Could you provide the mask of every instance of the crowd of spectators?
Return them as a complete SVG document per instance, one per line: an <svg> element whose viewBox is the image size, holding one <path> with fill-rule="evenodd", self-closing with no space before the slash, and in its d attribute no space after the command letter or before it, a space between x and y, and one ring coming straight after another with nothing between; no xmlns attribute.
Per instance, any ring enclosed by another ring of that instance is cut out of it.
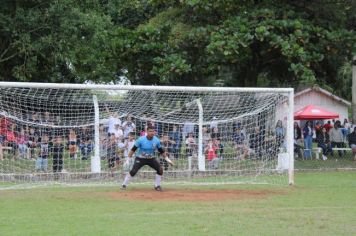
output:
<svg viewBox="0 0 356 236"><path fill-rule="evenodd" d="M70 159L88 160L93 155L94 147L94 126L64 127L53 125L55 118L48 112L42 113L32 113L28 122L22 123L4 116L0 116L0 161L5 159L4 152L6 152L6 158L13 160L26 159L35 161L35 169L39 171L48 171L48 159L53 157L53 173L61 172L63 168L63 160L68 152ZM107 160L109 170L115 170L123 158L127 157L129 151L138 137L146 134L146 127L151 126L155 128L156 136L160 138L162 145L169 157L174 159L198 156L198 126L192 123L176 124L156 122L149 119L144 116L140 118L132 118L129 114L120 118L117 112L110 112L107 119L99 126L99 143L101 160ZM218 124L214 118L211 124L203 126L202 134L204 155L208 162L208 167L215 170L223 159L227 147L229 147L229 157L241 160L248 159L259 159L274 155L281 149L285 148L286 129L281 120L277 121L275 127L267 128L263 125L244 124L240 122L232 122L228 124ZM328 154L333 155L332 148L337 147L344 147L346 142L356 152L355 132L346 120L342 125L340 121L324 123L316 122L314 126L309 120L301 129L296 121L294 127L295 151L299 157L310 158L313 139L322 150L324 160ZM164 168L168 170L168 164L161 160ZM344 155L344 151L339 150L339 156Z"/></svg>
<svg viewBox="0 0 356 236"><path fill-rule="evenodd" d="M312 155L313 142L315 142L318 148L321 148L322 152L322 159L327 161L327 156L334 156L333 148L338 148L338 153L339 157L343 157L345 154L345 150L339 150L342 149L351 148L354 156L354 160L356 160L356 147L355 149L356 142L354 136L356 131L356 127L352 128L352 126L346 118L342 124L340 120L327 121L324 125L322 121L314 121L314 125L312 121L306 121L303 128L300 128L298 123L295 121L294 128L295 152L299 158L303 158L310 159ZM304 154L300 151L304 148Z"/></svg>

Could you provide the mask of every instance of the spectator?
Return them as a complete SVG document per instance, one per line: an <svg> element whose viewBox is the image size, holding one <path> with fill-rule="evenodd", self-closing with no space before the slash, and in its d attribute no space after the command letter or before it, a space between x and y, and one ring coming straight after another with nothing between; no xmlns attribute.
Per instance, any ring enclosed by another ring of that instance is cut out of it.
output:
<svg viewBox="0 0 356 236"><path fill-rule="evenodd" d="M119 160L123 159L124 154L125 150L125 144L124 139L118 139L117 142L117 156ZM119 165L119 163L116 164Z"/></svg>
<svg viewBox="0 0 356 236"><path fill-rule="evenodd" d="M245 134L244 130L240 127L242 127L242 123L239 121L233 123L233 128L232 126L233 130L233 134L235 132L237 127L239 127L240 128L242 133L245 135Z"/></svg>
<svg viewBox="0 0 356 236"><path fill-rule="evenodd" d="M44 123L48 125L53 125L54 123L54 121L52 117L51 116L50 112L46 111L45 113L44 111L44 115L43 118L42 123Z"/></svg>
<svg viewBox="0 0 356 236"><path fill-rule="evenodd" d="M2 161L4 157L3 156L3 145L5 140L3 135L1 133L0 136L0 161Z"/></svg>
<svg viewBox="0 0 356 236"><path fill-rule="evenodd" d="M146 136L147 134L146 127L145 125L142 131L141 129L139 136L140 134L140 138L142 136Z"/></svg>
<svg viewBox="0 0 356 236"><path fill-rule="evenodd" d="M214 139L220 139L220 133L218 127L214 127L211 132L211 138Z"/></svg>
<svg viewBox="0 0 356 236"><path fill-rule="evenodd" d="M144 124L144 129L140 132L140 136L146 136L147 134L147 129L148 127L152 127L154 130L155 131L155 135L159 135L157 134L161 133L161 125L158 123L156 123L152 120L147 120L146 124Z"/></svg>
<svg viewBox="0 0 356 236"><path fill-rule="evenodd" d="M117 124L115 126L115 130L109 134L114 136L116 136L114 137L118 140L116 141L121 140L124 138L124 133L122 128L121 125Z"/></svg>
<svg viewBox="0 0 356 236"><path fill-rule="evenodd" d="M349 122L348 123L348 119L345 118L344 120L343 127L342 131L343 135L344 142L348 141L347 140L348 135L349 135L351 130L351 126Z"/></svg>
<svg viewBox="0 0 356 236"><path fill-rule="evenodd" d="M32 113L29 118L30 121L34 123L40 123L41 122L39 116L40 115L36 112L32 112Z"/></svg>
<svg viewBox="0 0 356 236"><path fill-rule="evenodd" d="M211 122L210 125L210 130L214 130L213 129L218 127L217 119L218 120L216 117L213 117Z"/></svg>
<svg viewBox="0 0 356 236"><path fill-rule="evenodd" d="M249 151L246 145L245 144L245 136L242 132L241 130L241 126L237 126L235 132L233 136L234 148L238 157L242 154L242 159L244 159L248 156L249 152Z"/></svg>
<svg viewBox="0 0 356 236"><path fill-rule="evenodd" d="M108 136L107 133L109 133L105 131L104 126L105 125L100 125L99 128L99 143L100 153L101 159L105 159L106 157L106 145Z"/></svg>
<svg viewBox="0 0 356 236"><path fill-rule="evenodd" d="M181 142L181 134L178 129L178 127L177 125L173 125L173 129L168 134L170 140L174 142L173 147L173 152L174 158L178 158L179 152L180 154Z"/></svg>
<svg viewBox="0 0 356 236"><path fill-rule="evenodd" d="M222 144L220 139L218 137L217 139L213 138L213 143L217 148L217 154L219 159L221 160L223 159L224 149L224 145Z"/></svg>
<svg viewBox="0 0 356 236"><path fill-rule="evenodd" d="M27 147L29 139L28 135L25 134L25 130L21 128L20 133L17 138L18 147L19 153L19 157L23 159L27 159L27 155L28 145Z"/></svg>
<svg viewBox="0 0 356 236"><path fill-rule="evenodd" d="M209 132L208 133L208 128L204 126L202 129L202 135L203 143L203 147L205 147L211 139L211 136Z"/></svg>
<svg viewBox="0 0 356 236"><path fill-rule="evenodd" d="M44 135L43 137L42 135L41 141L38 146L39 148L39 152L38 157L36 161L36 171L42 171L47 172L48 165L49 147L48 140L49 142L48 136Z"/></svg>
<svg viewBox="0 0 356 236"><path fill-rule="evenodd" d="M327 154L332 152L332 148L331 147L329 134L326 132L326 128L324 126L321 131L322 132L319 132L316 139L317 139L318 147L322 148L323 153L322 156L323 160L326 160L327 158Z"/></svg>
<svg viewBox="0 0 356 236"><path fill-rule="evenodd" d="M301 129L300 128L298 123L296 122L294 122L294 139L297 144L299 144L302 139Z"/></svg>
<svg viewBox="0 0 356 236"><path fill-rule="evenodd" d="M136 140L135 139L135 133L131 132L133 133L129 133L129 135L128 139L126 139L124 144L125 144L124 156L126 160L130 160L126 170L124 171L130 171L133 163L134 158L132 158L128 159L129 153L131 149L132 149L135 144Z"/></svg>
<svg viewBox="0 0 356 236"><path fill-rule="evenodd" d="M62 121L61 116L57 115L57 117L56 115L54 120L55 124L59 126L60 125L62 125Z"/></svg>
<svg viewBox="0 0 356 236"><path fill-rule="evenodd" d="M112 173L116 166L120 164L120 159L118 155L118 145L117 140L114 135L111 135L109 138L107 145L107 153L108 167Z"/></svg>
<svg viewBox="0 0 356 236"><path fill-rule="evenodd" d="M17 142L17 138L15 134L16 132L16 126L15 124L11 124L9 129L6 130L6 140L7 146L11 148L11 150L10 152L12 156L12 159L15 160L16 158L16 151L18 147Z"/></svg>
<svg viewBox="0 0 356 236"><path fill-rule="evenodd" d="M163 132L163 126L161 122L155 122L151 121L151 123L155 130L155 135L160 136L162 136ZM147 127L146 130L147 132Z"/></svg>
<svg viewBox="0 0 356 236"><path fill-rule="evenodd" d="M53 128L54 122L53 117L52 117L50 112L46 111L43 116L41 120L41 123L46 125L48 125L43 128L43 132L49 136L49 142L52 143L52 139L55 135L55 132Z"/></svg>
<svg viewBox="0 0 356 236"><path fill-rule="evenodd" d="M117 129L117 126L121 126L121 121L118 117L118 113L117 112L113 112L109 118L108 121L108 133L111 134L116 133Z"/></svg>
<svg viewBox="0 0 356 236"><path fill-rule="evenodd" d="M37 133L33 127L30 127L28 137L29 138L28 142L28 146L30 154L30 159L34 159L33 160L36 158L35 155L35 149L37 146L39 139L40 141L40 136L38 132Z"/></svg>
<svg viewBox="0 0 356 236"><path fill-rule="evenodd" d="M311 158L312 156L312 142L313 132L312 123L311 121L307 121L303 129L304 145L305 150L304 151L304 157L307 158Z"/></svg>
<svg viewBox="0 0 356 236"><path fill-rule="evenodd" d="M335 119L332 119L331 125L332 125L333 128L335 124Z"/></svg>
<svg viewBox="0 0 356 236"><path fill-rule="evenodd" d="M126 116L126 120L125 120L122 125L124 138L127 139L129 135L131 132L135 132L136 126L134 122L132 122L131 116L129 114Z"/></svg>
<svg viewBox="0 0 356 236"><path fill-rule="evenodd" d="M93 130L89 130L88 127L84 126L80 131L77 137L78 138L77 143L79 143L79 147L81 152L81 159L83 160L87 160L91 153L94 147L93 140Z"/></svg>
<svg viewBox="0 0 356 236"><path fill-rule="evenodd" d="M6 133L9 122L7 118L5 117L0 117L0 161L3 160L4 156L3 155L3 148L5 144L6 140Z"/></svg>
<svg viewBox="0 0 356 236"><path fill-rule="evenodd" d="M265 149L267 156L275 156L277 151L278 151L277 148L275 134L273 130L269 129L268 129L265 134L265 140L264 138L265 145L264 149Z"/></svg>
<svg viewBox="0 0 356 236"><path fill-rule="evenodd" d="M330 139L331 145L332 148L336 147L335 146L339 148L343 148L343 144L344 144L343 140L343 136L340 126L341 128L341 122L338 120L337 120L334 125L334 126L329 132ZM338 149L338 153L340 157L342 157L344 153L343 151L339 150ZM332 157L333 156L333 152L331 152Z"/></svg>
<svg viewBox="0 0 356 236"><path fill-rule="evenodd" d="M249 136L250 149L255 156L261 158L262 156L262 149L264 145L264 137L260 130L260 128L261 127L257 126L255 128Z"/></svg>
<svg viewBox="0 0 356 236"><path fill-rule="evenodd" d="M77 136L75 131L73 130L75 129L70 129L69 131L68 142L69 146L68 144L70 157L72 159L77 159Z"/></svg>
<svg viewBox="0 0 356 236"><path fill-rule="evenodd" d="M187 138L189 134L193 134L194 136L195 128L193 123L185 122L183 126L183 137L186 138Z"/></svg>
<svg viewBox="0 0 356 236"><path fill-rule="evenodd" d="M314 128L316 137L322 132L322 126L319 121L317 121Z"/></svg>
<svg viewBox="0 0 356 236"><path fill-rule="evenodd" d="M304 158L303 157L302 151L303 147L297 143L295 139L294 140L294 153L298 155L296 156L300 159Z"/></svg>
<svg viewBox="0 0 356 236"><path fill-rule="evenodd" d="M192 156L197 153L196 152L197 144L193 133L189 133L188 136L185 141L186 147L186 154L187 158L189 156Z"/></svg>
<svg viewBox="0 0 356 236"><path fill-rule="evenodd" d="M324 124L324 128L325 127L327 133L329 133L330 129L333 128L333 124L332 126L330 119L329 122L328 120L326 124Z"/></svg>
<svg viewBox="0 0 356 236"><path fill-rule="evenodd" d="M280 147L284 147L284 139L285 135L286 131L285 133L285 128L283 126L282 120L278 120L276 124L275 131L277 146Z"/></svg>
<svg viewBox="0 0 356 236"><path fill-rule="evenodd" d="M353 156L353 160L356 161L356 127L354 127L353 132L349 134L348 139L350 148L352 149Z"/></svg>
<svg viewBox="0 0 356 236"><path fill-rule="evenodd" d="M218 169L219 160L217 154L218 147L214 145L213 141L211 140L209 140L205 149L205 154L209 163L208 162L209 169Z"/></svg>
<svg viewBox="0 0 356 236"><path fill-rule="evenodd" d="M58 172L62 172L63 166L63 158L64 146L62 142L62 137L58 135L55 139L54 142L52 149L53 157L53 166L54 178L57 179L58 179Z"/></svg>
<svg viewBox="0 0 356 236"><path fill-rule="evenodd" d="M166 156L168 156L168 158L172 155L173 151L173 147L175 143L174 141L170 140L168 135L163 135L160 141L161 143L162 149L166 152ZM160 163L164 168L164 170L168 170L168 163L164 158L160 158Z"/></svg>

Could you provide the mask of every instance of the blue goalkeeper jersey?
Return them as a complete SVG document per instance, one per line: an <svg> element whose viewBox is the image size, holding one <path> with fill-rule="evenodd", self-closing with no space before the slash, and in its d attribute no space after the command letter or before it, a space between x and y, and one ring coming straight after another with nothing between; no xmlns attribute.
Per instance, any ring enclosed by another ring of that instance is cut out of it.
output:
<svg viewBox="0 0 356 236"><path fill-rule="evenodd" d="M161 148L161 144L159 139L155 136L150 140L145 136L142 136L136 141L134 145L138 148L137 154L136 156L140 158L153 158L155 150Z"/></svg>

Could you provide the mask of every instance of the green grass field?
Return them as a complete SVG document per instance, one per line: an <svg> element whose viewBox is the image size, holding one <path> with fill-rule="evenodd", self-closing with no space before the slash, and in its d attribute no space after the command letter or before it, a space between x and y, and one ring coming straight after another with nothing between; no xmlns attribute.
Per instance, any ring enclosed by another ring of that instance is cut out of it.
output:
<svg viewBox="0 0 356 236"><path fill-rule="evenodd" d="M356 172L348 172L309 172L297 173L295 179L296 185L292 187L261 185L226 185L198 187L164 185L165 191L161 193L155 192L148 186L136 185L131 185L127 191L122 192L116 187L45 187L22 190L0 190L0 235L153 235L356 235ZM233 193L231 198L219 199L218 195L213 201L197 201L167 199L166 195L174 190L182 196L189 191L190 196L198 195L202 192L218 191L228 189ZM138 198L138 191L143 194L147 192L154 196L155 200ZM246 195L246 191L253 194ZM130 196L136 196L135 200Z"/></svg>

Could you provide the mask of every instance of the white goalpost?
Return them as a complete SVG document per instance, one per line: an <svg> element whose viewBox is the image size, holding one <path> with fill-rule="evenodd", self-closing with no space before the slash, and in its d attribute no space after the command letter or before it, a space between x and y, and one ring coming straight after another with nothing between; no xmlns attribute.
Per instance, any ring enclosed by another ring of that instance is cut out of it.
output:
<svg viewBox="0 0 356 236"><path fill-rule="evenodd" d="M0 186L23 184L27 185L60 183L73 184L114 183L121 182L124 174L129 170L122 165L129 149L137 138L145 134L145 128L149 124L153 126L163 147L175 164L172 168L157 155L164 169L164 180L168 182L198 184L247 183L294 184L293 104L294 90L290 88L237 88L203 87L148 86L61 84L0 82ZM143 167L134 179L134 183L152 181L155 172L148 167Z"/></svg>

